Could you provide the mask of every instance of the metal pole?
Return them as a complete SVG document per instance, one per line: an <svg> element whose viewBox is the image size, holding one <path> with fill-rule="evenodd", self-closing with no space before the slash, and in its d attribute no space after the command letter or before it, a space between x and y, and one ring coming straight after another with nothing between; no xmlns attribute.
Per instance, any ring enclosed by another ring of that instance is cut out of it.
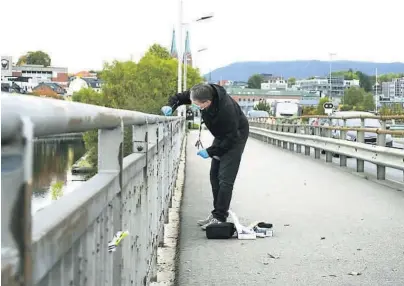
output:
<svg viewBox="0 0 404 286"><path fill-rule="evenodd" d="M329 71L329 80L330 78L329 87L329 96L330 94L329 98L330 96L329 100L332 101L332 83L331 85L332 80L331 75L332 71L331 62L332 58L332 54L330 53Z"/></svg>
<svg viewBox="0 0 404 286"><path fill-rule="evenodd" d="M376 70L376 74L375 89L375 112L377 115L378 107L378 97L379 99L378 93L379 95L378 90L378 82L377 67Z"/></svg>
<svg viewBox="0 0 404 286"><path fill-rule="evenodd" d="M329 75L330 81L329 85L330 89L330 98L329 98L332 103L332 75L331 77L332 71L332 58L335 54L336 56L336 53L329 53L330 58L330 62L329 64L330 68Z"/></svg>
<svg viewBox="0 0 404 286"><path fill-rule="evenodd" d="M187 63L188 57L187 52L185 46L184 48L184 58L183 56L184 62L184 85L183 90L185 91L187 88Z"/></svg>
<svg viewBox="0 0 404 286"><path fill-rule="evenodd" d="M179 5L178 26L178 43L177 48L178 68L178 88L177 92L180 93L182 92L182 20L183 22L182 16L183 18L182 11L183 1L179 0ZM179 116L183 110L183 106L180 106L178 109ZM185 116L185 111L183 115Z"/></svg>

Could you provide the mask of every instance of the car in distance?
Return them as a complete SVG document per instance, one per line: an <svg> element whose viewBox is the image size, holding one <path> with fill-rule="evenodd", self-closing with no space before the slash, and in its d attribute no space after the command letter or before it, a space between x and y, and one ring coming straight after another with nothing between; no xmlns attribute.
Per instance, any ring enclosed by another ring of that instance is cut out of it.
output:
<svg viewBox="0 0 404 286"><path fill-rule="evenodd" d="M344 121L343 119L337 119L332 117L338 117L365 116L374 116L371 112L349 111L342 111L340 112L335 112L331 115L331 126L343 127ZM375 118L365 118L364 121L365 128L381 128L381 123L379 119ZM377 133L371 132L364 132L364 143L368 144L377 145ZM361 118L350 118L346 120L346 127L361 127ZM357 141L357 131L353 130L346 131L346 140L351 141ZM393 147L393 140L391 134L386 134L386 142L385 147ZM340 138L340 130L332 130L332 138Z"/></svg>

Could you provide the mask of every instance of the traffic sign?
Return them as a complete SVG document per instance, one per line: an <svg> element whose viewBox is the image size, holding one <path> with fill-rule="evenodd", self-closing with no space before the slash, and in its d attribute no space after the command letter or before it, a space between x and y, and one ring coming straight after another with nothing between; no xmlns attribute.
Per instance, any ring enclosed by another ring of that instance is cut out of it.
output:
<svg viewBox="0 0 404 286"><path fill-rule="evenodd" d="M327 102L323 104L324 112L328 115L330 116L333 112L333 110L334 106L332 102Z"/></svg>
<svg viewBox="0 0 404 286"><path fill-rule="evenodd" d="M186 113L186 120L194 120L194 112L190 109L188 109Z"/></svg>
<svg viewBox="0 0 404 286"><path fill-rule="evenodd" d="M333 103L331 102L327 102L323 104L323 108L326 109L333 109L334 107Z"/></svg>

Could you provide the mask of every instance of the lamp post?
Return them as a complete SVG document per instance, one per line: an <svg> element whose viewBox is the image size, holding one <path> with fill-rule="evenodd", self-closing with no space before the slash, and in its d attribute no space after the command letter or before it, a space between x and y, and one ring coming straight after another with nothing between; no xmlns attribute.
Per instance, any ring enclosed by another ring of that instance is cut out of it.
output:
<svg viewBox="0 0 404 286"><path fill-rule="evenodd" d="M330 60L329 63L329 78L330 80L329 85L329 89L330 101L332 101L332 74L331 76L332 72L332 57L336 55L336 53L329 53Z"/></svg>
<svg viewBox="0 0 404 286"><path fill-rule="evenodd" d="M187 62L188 58L187 56L184 60L184 75L183 90L186 90L187 88L187 65L188 67ZM199 53L207 50L207 48L204 48L197 50L197 53Z"/></svg>
<svg viewBox="0 0 404 286"><path fill-rule="evenodd" d="M178 73L177 92L180 93L182 92L182 61L184 53L182 51L182 28L184 25L188 25L188 23L183 23L183 0L179 0L178 26L177 31L178 29L178 42L179 44L177 48L178 69ZM186 107L181 105L178 109L178 113L183 115L181 116L186 116ZM209 19L213 17L213 15L209 15L198 18L194 21L197 22ZM185 65L184 67L184 82L186 82L186 67ZM186 84L184 84L184 91L186 87ZM185 64L186 66L186 61L185 59Z"/></svg>

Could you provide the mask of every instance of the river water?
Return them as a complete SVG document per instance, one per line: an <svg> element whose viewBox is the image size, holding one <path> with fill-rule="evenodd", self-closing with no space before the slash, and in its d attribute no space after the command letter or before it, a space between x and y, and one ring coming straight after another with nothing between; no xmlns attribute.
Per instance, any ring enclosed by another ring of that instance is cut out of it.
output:
<svg viewBox="0 0 404 286"><path fill-rule="evenodd" d="M38 141L34 143L34 156L33 179L32 212L32 214L49 205L57 199L70 193L79 185L83 182L83 177L71 174L71 168L76 161L84 155L85 151L84 143L80 140L70 141L62 141L49 140L45 141ZM62 185L63 186L60 192L52 191L52 187L55 183Z"/></svg>

